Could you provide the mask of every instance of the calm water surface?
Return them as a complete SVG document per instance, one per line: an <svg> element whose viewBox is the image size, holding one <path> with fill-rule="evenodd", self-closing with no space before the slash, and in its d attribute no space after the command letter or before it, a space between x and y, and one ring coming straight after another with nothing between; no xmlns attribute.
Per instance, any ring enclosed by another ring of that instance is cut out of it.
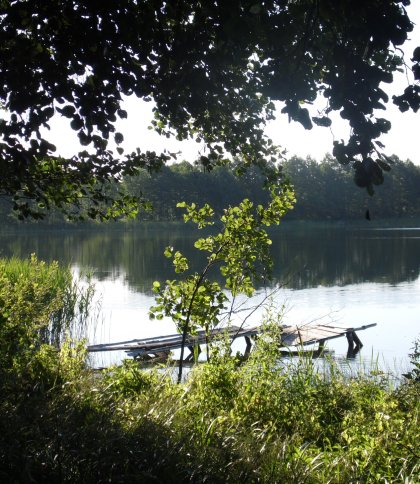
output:
<svg viewBox="0 0 420 484"><path fill-rule="evenodd" d="M356 360L370 362L375 359L382 368L399 372L408 368L408 354L420 332L420 227L394 227L338 225L316 225L285 223L271 234L275 267L272 288L260 288L252 304L263 299L268 291L275 289L274 304L279 308L284 307L284 322L291 324L307 324L312 321L335 322L350 326L377 323L377 327L358 333L365 345ZM200 255L190 250L197 235L182 226L157 227L146 226L140 229L107 231L101 230L52 231L45 229L33 231L0 232L0 255L25 257L34 252L41 259L70 263L75 274L92 269L101 306L100 322L90 334L91 341L96 343L144 337L174 332L172 321L149 321L147 312L153 301L151 290L153 281L175 278L170 262L163 255L164 248L170 244L189 257L193 266L200 267ZM347 345L345 337L329 342L328 347L334 351L337 358L346 353ZM106 364L123 356L115 354L105 356L99 364ZM249 320L250 324L258 323L262 312L257 312Z"/></svg>

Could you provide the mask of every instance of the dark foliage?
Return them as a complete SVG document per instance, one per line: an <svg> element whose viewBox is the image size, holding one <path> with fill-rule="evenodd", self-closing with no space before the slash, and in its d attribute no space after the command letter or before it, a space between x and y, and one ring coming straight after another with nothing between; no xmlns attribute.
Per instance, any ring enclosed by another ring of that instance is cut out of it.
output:
<svg viewBox="0 0 420 484"><path fill-rule="evenodd" d="M0 123L0 193L14 196L14 208L23 216L42 217L42 209L56 206L78 218L80 211L72 212L69 207L78 207L85 197L94 202L83 216L109 218L131 209L137 202L122 192L107 191L107 182L138 171L138 167L159 168L170 155L139 151L123 155L123 134L115 132L114 121L128 116L121 106L122 97L132 95L156 102L154 127L162 134L174 134L180 139L192 137L205 142L210 153L200 159L207 170L222 161L226 153L242 155L244 165L257 164L267 167L263 160L278 158L279 152L263 134L264 123L275 115L273 101L284 101L283 112L309 130L313 125L330 126L329 112L337 111L350 123L352 134L348 143L339 142L334 145L334 156L343 164L352 164L356 171L356 183L372 192L373 186L382 182L382 172L387 170L386 157L377 151L383 146L377 139L391 128L389 121L374 115L377 109L384 109L388 98L380 84L390 83L403 62L398 50L414 27L404 11L410 0L376 0L372 1L326 0L216 2L212 1L175 2L123 0L116 2L53 0L46 2L14 0L0 0L0 103L8 114ZM54 157L55 148L40 129L47 128L57 113L67 118L82 145L90 149L67 159ZM419 108L420 92L417 82L393 99L402 111ZM324 113L311 113L302 104L311 103L320 92L327 99ZM419 78L419 51L415 49L412 60L415 83ZM111 137L119 147L117 157L108 148Z"/></svg>

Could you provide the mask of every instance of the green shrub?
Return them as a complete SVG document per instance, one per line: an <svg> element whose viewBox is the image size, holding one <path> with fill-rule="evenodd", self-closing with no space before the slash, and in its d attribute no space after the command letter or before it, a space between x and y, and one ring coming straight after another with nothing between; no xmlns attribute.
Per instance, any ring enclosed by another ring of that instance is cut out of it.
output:
<svg viewBox="0 0 420 484"><path fill-rule="evenodd" d="M40 263L34 259L21 264L1 262L1 327L0 355L2 377L0 383L0 482L117 482L121 483L250 482L346 483L351 482L419 482L418 434L420 402L418 381L412 379L396 388L383 377L371 375L346 376L331 361L326 370L320 370L309 356L286 361L280 359L278 341L280 326L274 312L268 313L260 336L249 358L231 357L224 339L213 344L208 362L195 366L181 384L175 384L172 367L144 371L134 360L98 373L88 369L84 342L63 341L59 348L53 344L49 332L52 318L64 311L63 296L74 290L72 279L58 274L59 266Z"/></svg>
<svg viewBox="0 0 420 484"><path fill-rule="evenodd" d="M86 322L93 293L93 288L90 283L85 290L81 290L77 283L73 281L71 272L69 268L62 268L55 262L48 264L39 260L33 255L29 260L9 259L0 259L0 370L4 371L16 367L24 368L39 351L43 344L51 344L58 348L66 335L76 328L80 330Z"/></svg>

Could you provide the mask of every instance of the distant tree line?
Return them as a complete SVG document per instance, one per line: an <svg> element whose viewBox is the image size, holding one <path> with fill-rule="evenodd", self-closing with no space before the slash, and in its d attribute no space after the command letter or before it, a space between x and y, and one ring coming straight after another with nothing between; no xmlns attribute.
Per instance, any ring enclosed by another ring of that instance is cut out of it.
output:
<svg viewBox="0 0 420 484"><path fill-rule="evenodd" d="M368 209L371 217L384 218L420 216L420 166L416 166L410 161L402 161L396 156L391 157L392 162L391 169L383 184L375 187L375 194L371 196L354 186L354 172L351 167L338 164L335 159L328 155L320 163L309 157L305 158L293 157L284 163L284 172L294 186L297 200L295 208L287 215L287 219L320 220L359 219L365 216ZM200 204L207 202L217 211L222 211L226 207L237 203L244 198L248 198L257 203L266 203L267 193L263 187L263 177L256 167L252 167L241 177L234 175L235 166L217 167L209 173L203 172L201 168L185 161L163 168L159 173L151 175L145 171L138 176L127 179L124 182L129 193L137 195L141 193L153 204L153 212L140 214L140 218L159 220L177 220L182 218L181 211L176 208L177 202L183 200Z"/></svg>
<svg viewBox="0 0 420 484"><path fill-rule="evenodd" d="M357 189L354 184L354 173L350 167L338 164L331 156L327 155L320 163L309 157L305 159L294 157L285 163L285 171L295 188L297 203L294 210L288 214L288 218L322 220L359 219L369 210L370 215L377 218L412 217L420 215L420 167L408 160L402 161L396 156L389 157L391 170L385 178L383 184L375 186L375 192L373 196L369 196L365 190Z"/></svg>
<svg viewBox="0 0 420 484"><path fill-rule="evenodd" d="M371 217L379 218L409 217L420 216L420 166L416 166L410 160L402 161L396 156L391 157L392 168L382 185L376 186L374 196L367 195L366 191L358 189L354 183L354 173L351 167L338 164L334 158L328 155L320 162L310 157L302 158L294 156L284 163L284 174L289 178L295 189L297 201L295 208L287 215L287 219L302 220L343 220L363 218L368 210ZM263 187L264 175L253 165L241 176L235 175L235 163L228 166L217 167L209 172L204 172L202 167L185 161L168 166L164 166L157 174L142 169L137 176L127 177L121 183L128 194L141 197L151 202L153 211L139 211L138 220L173 221L182 220L182 211L176 208L176 204L181 201L200 204L208 203L219 213L227 206L236 204L246 197L257 203L266 203L268 195ZM3 200L0 204L0 219L13 222L14 218L10 211L10 205ZM52 211L47 217L48 223L63 223L64 219L61 213Z"/></svg>

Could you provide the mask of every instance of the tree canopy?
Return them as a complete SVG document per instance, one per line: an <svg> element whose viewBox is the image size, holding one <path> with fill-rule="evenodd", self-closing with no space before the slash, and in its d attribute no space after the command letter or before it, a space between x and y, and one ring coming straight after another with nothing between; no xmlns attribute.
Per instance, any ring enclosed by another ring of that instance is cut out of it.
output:
<svg viewBox="0 0 420 484"><path fill-rule="evenodd" d="M379 137L390 129L390 122L375 113L386 108L388 97L381 85L392 82L395 72L408 67L400 49L413 27L405 9L410 0L244 0L236 2L197 1L121 0L116 2L65 0L0 0L0 68L2 85L0 95L3 117L0 121L0 194L13 195L16 209L24 216L37 213L37 207L78 205L85 196L93 202L87 215L111 217L136 201L125 194L107 190L107 182L137 172L139 168L157 169L170 159L171 153L141 152L141 139L137 152L123 153L123 135L115 130L115 121L128 115L122 108L123 97L132 95L155 102L153 125L158 132L181 139L193 138L204 142L208 149L200 161L207 170L233 156L240 155L244 165L271 166L282 154L264 134L264 124L275 116L274 100L284 102L282 112L308 129L314 125L331 126L330 112L336 111L349 122L352 132L349 140L335 143L333 153L340 163L354 165L356 183L372 192L374 184L379 184L389 167ZM45 132L56 113L68 118L85 150L68 159L55 156L55 149ZM420 50L418 46L410 59L415 81L392 100L403 111L420 109ZM311 111L311 105L319 94L325 98L325 109L320 113ZM117 155L110 148L110 140L118 144ZM103 202L111 206L106 210L100 208Z"/></svg>

